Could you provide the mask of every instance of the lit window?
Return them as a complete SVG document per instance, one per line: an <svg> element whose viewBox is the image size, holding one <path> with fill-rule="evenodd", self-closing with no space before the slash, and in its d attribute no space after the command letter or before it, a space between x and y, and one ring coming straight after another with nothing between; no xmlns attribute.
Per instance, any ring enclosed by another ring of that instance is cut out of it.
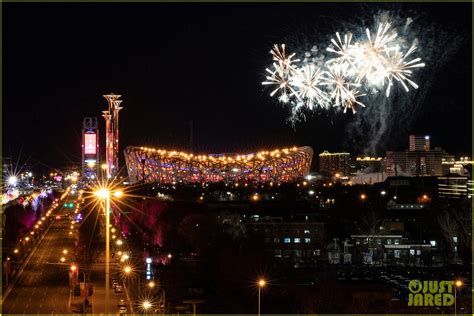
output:
<svg viewBox="0 0 474 316"><path fill-rule="evenodd" d="M453 242L456 243L457 243L458 239L458 237L453 237Z"/></svg>
<svg viewBox="0 0 474 316"><path fill-rule="evenodd" d="M294 242L296 243L300 243L301 241L301 239L299 238L294 238Z"/></svg>
<svg viewBox="0 0 474 316"><path fill-rule="evenodd" d="M415 255L415 250L414 249L410 249L410 255Z"/></svg>
<svg viewBox="0 0 474 316"><path fill-rule="evenodd" d="M436 247L436 241L435 240L431 240L430 243L432 247Z"/></svg>
<svg viewBox="0 0 474 316"><path fill-rule="evenodd" d="M421 250L417 250L416 253L418 256L421 255Z"/></svg>
<svg viewBox="0 0 474 316"><path fill-rule="evenodd" d="M279 238L275 238L273 239L274 243L279 243L280 241L280 239Z"/></svg>
<svg viewBox="0 0 474 316"><path fill-rule="evenodd" d="M392 240L391 239L387 239L387 245L391 245L392 244Z"/></svg>
<svg viewBox="0 0 474 316"><path fill-rule="evenodd" d="M394 242L395 245L399 245L399 241L397 238Z"/></svg>
<svg viewBox="0 0 474 316"><path fill-rule="evenodd" d="M310 230L304 230L304 234L310 234Z"/></svg>
<svg viewBox="0 0 474 316"><path fill-rule="evenodd" d="M291 238L284 238L284 243L291 243Z"/></svg>
<svg viewBox="0 0 474 316"><path fill-rule="evenodd" d="M311 239L310 238L306 238L304 239L305 243L310 243L311 241Z"/></svg>

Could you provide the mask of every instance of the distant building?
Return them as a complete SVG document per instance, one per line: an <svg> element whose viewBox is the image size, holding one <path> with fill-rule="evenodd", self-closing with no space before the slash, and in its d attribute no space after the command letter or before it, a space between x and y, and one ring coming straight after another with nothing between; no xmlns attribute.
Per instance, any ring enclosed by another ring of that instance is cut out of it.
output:
<svg viewBox="0 0 474 316"><path fill-rule="evenodd" d="M268 246L267 249L273 252L274 257L290 259L297 261L317 259L321 256L324 249L325 228L323 223L318 219L311 215L292 216L291 219L280 217L275 217L252 215L250 222L246 223L247 230L263 237L265 242Z"/></svg>
<svg viewBox="0 0 474 316"><path fill-rule="evenodd" d="M467 176L461 176L457 174L448 174L438 178L438 194L440 198L462 198L471 197L473 192L473 181L469 180Z"/></svg>
<svg viewBox="0 0 474 316"><path fill-rule="evenodd" d="M447 154L446 152L439 147L435 147L432 151L430 148L429 137L427 136L423 139L418 136L410 135L410 149L403 152L396 152L388 151L386 157L386 170L387 176L443 176L443 167L442 163L443 159L451 159L452 156Z"/></svg>
<svg viewBox="0 0 474 316"><path fill-rule="evenodd" d="M356 157L354 164L353 172L351 173L350 180L353 184L371 184L385 181L387 175L385 172L385 159L381 157L375 157L366 156L362 157Z"/></svg>
<svg viewBox="0 0 474 316"><path fill-rule="evenodd" d="M463 176L468 174L467 168L472 170L472 166L474 162L474 161L472 161L470 157L460 157L457 159L452 155L447 155L443 157L442 162L443 175L449 174L449 173L453 174L457 174Z"/></svg>
<svg viewBox="0 0 474 316"><path fill-rule="evenodd" d="M409 138L409 150L412 151L429 151L430 149L430 137L428 136L410 135Z"/></svg>
<svg viewBox="0 0 474 316"><path fill-rule="evenodd" d="M340 176L346 176L350 174L350 153L330 153L327 151L323 151L325 152L319 154L319 172L325 174L332 176L336 174L340 174Z"/></svg>

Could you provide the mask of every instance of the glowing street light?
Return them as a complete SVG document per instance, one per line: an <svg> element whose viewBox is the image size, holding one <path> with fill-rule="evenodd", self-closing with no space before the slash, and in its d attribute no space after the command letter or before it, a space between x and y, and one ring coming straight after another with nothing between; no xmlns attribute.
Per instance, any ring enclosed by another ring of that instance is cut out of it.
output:
<svg viewBox="0 0 474 316"><path fill-rule="evenodd" d="M10 176L7 181L8 181L8 185L10 186L14 186L13 187L17 185L18 181L18 178L15 176Z"/></svg>
<svg viewBox="0 0 474 316"><path fill-rule="evenodd" d="M145 300L142 304L142 306L145 312L147 312L152 306L151 302L147 300Z"/></svg>
<svg viewBox="0 0 474 316"><path fill-rule="evenodd" d="M65 257L61 257L60 260L63 264L66 260L66 258Z"/></svg>
<svg viewBox="0 0 474 316"><path fill-rule="evenodd" d="M454 303L455 305L455 315L457 315L457 293L458 289L462 287L463 285L463 281L459 279L457 281L456 279L454 283L455 287L454 289L455 293L454 292L455 299Z"/></svg>
<svg viewBox="0 0 474 316"><path fill-rule="evenodd" d="M117 245L120 246L123 244L122 240L118 239L116 242Z"/></svg>
<svg viewBox="0 0 474 316"><path fill-rule="evenodd" d="M62 252L63 254L67 254L68 252L67 248L66 250L65 248Z"/></svg>
<svg viewBox="0 0 474 316"><path fill-rule="evenodd" d="M267 282L264 278L260 278L257 282L258 288L258 316L260 316L261 312L261 290L266 286Z"/></svg>
<svg viewBox="0 0 474 316"><path fill-rule="evenodd" d="M115 196L113 197L119 198L123 195L123 191L118 190L120 191L115 191L113 195Z"/></svg>
<svg viewBox="0 0 474 316"><path fill-rule="evenodd" d="M147 282L149 283L147 284L149 288L154 288L156 284L155 283L154 281L149 281L151 282Z"/></svg>
<svg viewBox="0 0 474 316"><path fill-rule="evenodd" d="M100 188L94 192L95 196L102 200L106 199L105 200L106 204L105 210L106 218L106 259L105 265L106 265L105 273L106 305L105 313L107 314L109 313L110 291L109 285L110 267L110 228L109 230L110 224L110 198L111 192L106 188ZM122 191L114 191L113 196L117 198L123 194L121 193L116 193Z"/></svg>
<svg viewBox="0 0 474 316"><path fill-rule="evenodd" d="M126 265L123 269L123 272L128 275L132 272L132 267L127 265L127 267Z"/></svg>

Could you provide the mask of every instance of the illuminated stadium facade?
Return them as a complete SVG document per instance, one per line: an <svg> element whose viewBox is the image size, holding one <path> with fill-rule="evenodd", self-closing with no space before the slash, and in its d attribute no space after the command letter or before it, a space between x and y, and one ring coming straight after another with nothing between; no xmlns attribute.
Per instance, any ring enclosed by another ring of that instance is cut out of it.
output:
<svg viewBox="0 0 474 316"><path fill-rule="evenodd" d="M305 177L309 172L313 154L312 147L298 147L288 148L244 154L216 154L196 155L175 151L129 146L124 151L129 178L131 183L158 183L162 184L222 182L229 183L259 183L272 182L276 183L289 182Z"/></svg>

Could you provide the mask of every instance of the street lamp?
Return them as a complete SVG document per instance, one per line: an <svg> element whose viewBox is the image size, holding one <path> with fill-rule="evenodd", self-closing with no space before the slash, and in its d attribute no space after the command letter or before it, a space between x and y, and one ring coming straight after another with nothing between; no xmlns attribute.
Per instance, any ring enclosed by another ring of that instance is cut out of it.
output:
<svg viewBox="0 0 474 316"><path fill-rule="evenodd" d="M126 275L129 275L132 271L132 270L131 266L125 266L123 270Z"/></svg>
<svg viewBox="0 0 474 316"><path fill-rule="evenodd" d="M142 303L142 307L145 313L149 310L152 306L151 302L147 300L146 300Z"/></svg>
<svg viewBox="0 0 474 316"><path fill-rule="evenodd" d="M105 276L106 302L106 306L105 313L107 314L109 313L110 291L109 285L110 271L110 228L109 230L110 224L110 198L111 192L106 188L100 188L93 193L101 200L105 200L106 204L105 210L106 216L106 263L105 261L106 269ZM113 193L114 197L119 197L123 194L118 190Z"/></svg>
<svg viewBox="0 0 474 316"><path fill-rule="evenodd" d="M19 256L19 250L18 249L14 249L14 252L17 256L17 263L19 264L20 263Z"/></svg>
<svg viewBox="0 0 474 316"><path fill-rule="evenodd" d="M454 282L455 288L454 287L455 294L454 292L455 300L454 302L455 306L455 315L457 315L457 291L459 287L460 289L463 285L463 281L459 279Z"/></svg>
<svg viewBox="0 0 474 316"><path fill-rule="evenodd" d="M87 291L88 289L86 287L86 278L85 273L86 272L82 271L84 283L84 302L83 306L84 310L84 313L86 313L86 309ZM77 270L79 274L79 272L78 267L75 265L71 265L70 269L73 273Z"/></svg>
<svg viewBox="0 0 474 316"><path fill-rule="evenodd" d="M267 282L265 279L261 278L262 279L259 279L257 283L258 287L258 316L260 316L261 312L261 290L266 286Z"/></svg>

